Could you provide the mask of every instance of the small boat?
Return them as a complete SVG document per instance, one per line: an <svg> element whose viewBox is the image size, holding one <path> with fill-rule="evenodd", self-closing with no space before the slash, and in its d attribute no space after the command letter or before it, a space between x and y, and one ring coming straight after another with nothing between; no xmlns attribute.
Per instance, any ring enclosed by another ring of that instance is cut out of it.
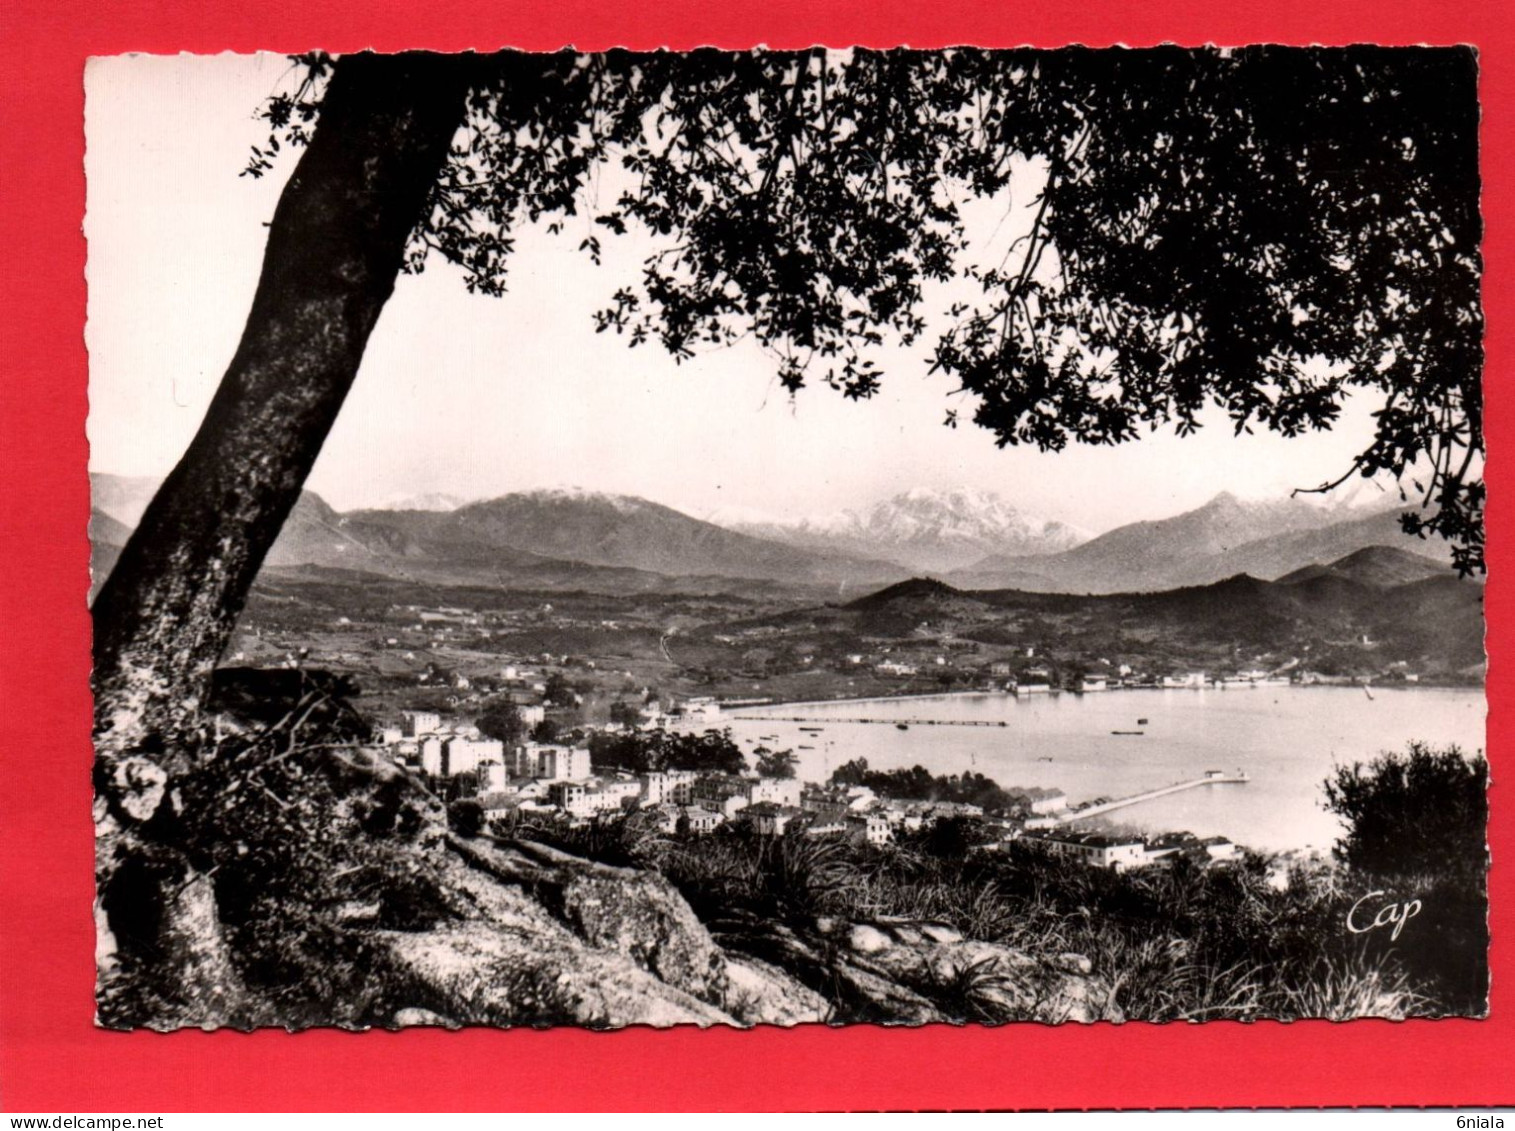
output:
<svg viewBox="0 0 1515 1131"><path fill-rule="evenodd" d="M1119 736L1142 736L1145 732L1141 730L1113 730L1109 733Z"/></svg>
<svg viewBox="0 0 1515 1131"><path fill-rule="evenodd" d="M1051 762L1055 759L1051 756L1042 756L1037 759L1038 762Z"/></svg>
<svg viewBox="0 0 1515 1131"><path fill-rule="evenodd" d="M1145 717L1142 717L1137 720L1137 724L1140 726L1144 726L1149 723L1149 719Z"/></svg>
<svg viewBox="0 0 1515 1131"><path fill-rule="evenodd" d="M903 731L909 729L908 724L904 723L896 723L896 729Z"/></svg>

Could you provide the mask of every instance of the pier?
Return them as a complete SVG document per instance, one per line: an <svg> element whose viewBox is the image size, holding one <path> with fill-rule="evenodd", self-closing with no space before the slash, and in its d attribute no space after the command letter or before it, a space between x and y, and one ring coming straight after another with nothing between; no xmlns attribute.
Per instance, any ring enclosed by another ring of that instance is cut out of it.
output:
<svg viewBox="0 0 1515 1131"><path fill-rule="evenodd" d="M918 718L828 717L795 717L771 715L754 716L734 715L733 719L740 721L799 723L823 727L828 724L863 724L905 726L951 726L1004 728L1008 726L1007 721L993 720L945 720Z"/></svg>
<svg viewBox="0 0 1515 1131"><path fill-rule="evenodd" d="M1190 789L1209 785L1232 784L1245 784L1250 780L1249 775L1242 771L1231 773L1220 771L1210 771L1205 776L1176 783L1122 798L1088 806L1077 810L1070 810L1054 815L1058 824L1066 824L1105 813L1120 808Z"/></svg>

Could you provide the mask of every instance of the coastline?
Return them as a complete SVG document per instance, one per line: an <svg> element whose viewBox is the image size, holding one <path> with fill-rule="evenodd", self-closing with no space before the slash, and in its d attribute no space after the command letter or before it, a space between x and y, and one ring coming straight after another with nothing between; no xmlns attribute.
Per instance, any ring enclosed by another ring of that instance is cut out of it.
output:
<svg viewBox="0 0 1515 1131"><path fill-rule="evenodd" d="M898 694L877 694L816 699L796 699L776 698L759 703L732 704L731 711L760 711L782 707L824 706L838 704L890 703L899 701L1004 697L1016 698L1010 690L973 690L966 691L910 692ZM1476 690L1483 692L1487 702L1487 685L1481 682L1468 684L1440 683L1377 683L1373 684L1312 682L1287 684L1290 690L1346 690L1367 688L1375 692L1467 691ZM1275 689L1265 686L1231 688L1209 684L1202 687L1164 687L1145 684L1111 688L1104 691L1083 692L1061 689L1054 693L1038 693L1076 696L1097 696L1136 691L1153 691L1228 692L1245 693ZM725 704L721 704L723 711L728 709Z"/></svg>
<svg viewBox="0 0 1515 1131"><path fill-rule="evenodd" d="M732 710L763 710L780 707L811 706L824 706L834 704L905 701L931 699L988 698L998 696L1014 696L1010 691L978 691L965 691L914 693L894 695L842 696L824 699L773 699L760 704L734 706Z"/></svg>
<svg viewBox="0 0 1515 1131"><path fill-rule="evenodd" d="M729 710L767 710L771 707L821 707L837 703L906 703L912 699L986 699L1004 695L1015 697L1013 690L951 690L951 692L902 692L898 695L840 695L825 699L768 699L762 703L731 703ZM1313 683L1288 683L1290 690L1346 690L1366 688L1375 692L1425 692L1429 690L1480 690L1488 700L1488 684L1479 681L1473 683L1327 683L1316 681ZM1284 684L1252 687L1229 687L1208 683L1201 687L1157 687L1150 682L1087 692L1060 688L1053 692L1037 692L1041 695L1072 695L1081 698L1086 695L1112 695L1119 692L1182 690L1189 692L1251 692L1280 689ZM721 709L727 710L727 704L721 703Z"/></svg>

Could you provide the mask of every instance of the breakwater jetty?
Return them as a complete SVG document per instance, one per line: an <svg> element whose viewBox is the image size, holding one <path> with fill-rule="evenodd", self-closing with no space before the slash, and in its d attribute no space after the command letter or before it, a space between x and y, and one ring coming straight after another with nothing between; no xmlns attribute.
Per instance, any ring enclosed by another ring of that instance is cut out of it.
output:
<svg viewBox="0 0 1515 1131"><path fill-rule="evenodd" d="M1246 772L1208 771L1204 776L1175 783L1122 798L1101 802L1056 814L1055 819L1058 824L1066 824L1152 799L1195 788L1212 785L1247 783L1250 779Z"/></svg>
<svg viewBox="0 0 1515 1131"><path fill-rule="evenodd" d="M1008 722L1001 720L948 720L917 718L832 717L819 717L766 715L733 715L733 719L740 721L800 723L821 727L828 724L864 724L900 726L953 726L1003 728L1008 726Z"/></svg>

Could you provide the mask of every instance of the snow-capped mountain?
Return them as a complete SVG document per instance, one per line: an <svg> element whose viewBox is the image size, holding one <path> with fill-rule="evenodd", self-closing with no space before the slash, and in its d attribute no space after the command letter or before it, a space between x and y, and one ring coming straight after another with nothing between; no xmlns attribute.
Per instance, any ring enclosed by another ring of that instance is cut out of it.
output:
<svg viewBox="0 0 1515 1131"><path fill-rule="evenodd" d="M428 492L419 494L392 499L370 509L389 511L420 511L444 513L452 512L467 504L468 500L455 495L439 492Z"/></svg>
<svg viewBox="0 0 1515 1131"><path fill-rule="evenodd" d="M417 544L426 552L455 561L485 559L501 550L528 553L546 559L605 568L637 570L674 577L701 576L736 577L824 584L850 580L860 584L898 577L898 571L885 562L866 562L757 538L713 525L644 498L570 487L527 490L467 504L445 514L369 510L345 516L349 526L360 529L386 529Z"/></svg>
<svg viewBox="0 0 1515 1131"><path fill-rule="evenodd" d="M724 512L711 517L714 522L748 534L803 547L891 560L917 570L950 570L964 566L992 554L1022 556L1062 552L1087 540L1089 534L1071 525L1019 510L994 492L972 488L945 489L915 488L863 510L788 519Z"/></svg>

